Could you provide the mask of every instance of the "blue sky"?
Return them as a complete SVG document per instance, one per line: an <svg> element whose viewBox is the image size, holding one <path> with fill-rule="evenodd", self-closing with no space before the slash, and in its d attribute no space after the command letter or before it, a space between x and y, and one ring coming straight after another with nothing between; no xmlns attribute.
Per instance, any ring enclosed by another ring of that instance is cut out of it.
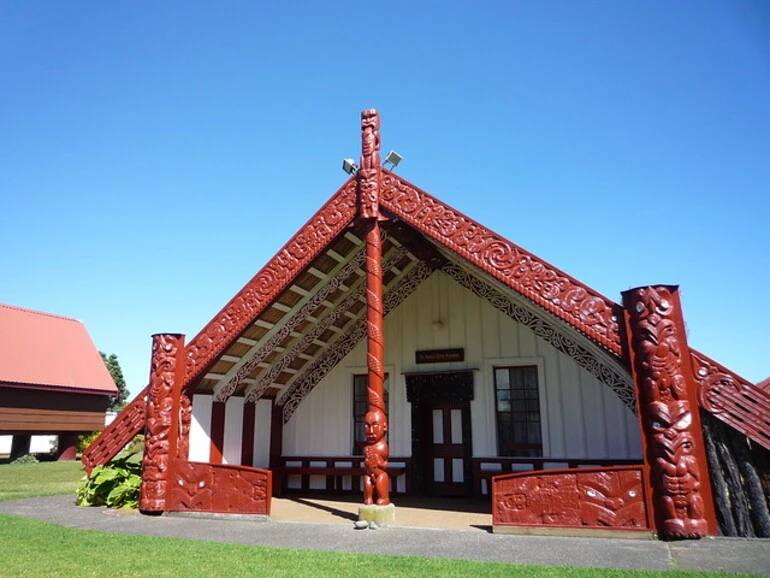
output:
<svg viewBox="0 0 770 578"><path fill-rule="evenodd" d="M372 107L381 111L383 151L397 149L405 158L397 170L405 178L616 301L628 287L659 283L680 284L690 344L754 382L770 376L770 256L770 5L762 2L436 2L338 3L174 2L9 2L0 2L0 302L82 319L99 349L118 355L132 394L148 382L151 333L180 331L191 339L345 180L340 159L360 154L359 110Z"/></svg>

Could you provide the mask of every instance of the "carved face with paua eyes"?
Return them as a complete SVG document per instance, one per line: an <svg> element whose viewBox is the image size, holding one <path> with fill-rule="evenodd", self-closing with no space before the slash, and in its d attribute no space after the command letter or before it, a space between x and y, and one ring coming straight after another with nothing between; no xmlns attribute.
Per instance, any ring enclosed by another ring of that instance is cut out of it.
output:
<svg viewBox="0 0 770 578"><path fill-rule="evenodd" d="M364 432L367 440L370 444L374 444L382 440L388 430L386 417L380 409L366 413L364 420Z"/></svg>

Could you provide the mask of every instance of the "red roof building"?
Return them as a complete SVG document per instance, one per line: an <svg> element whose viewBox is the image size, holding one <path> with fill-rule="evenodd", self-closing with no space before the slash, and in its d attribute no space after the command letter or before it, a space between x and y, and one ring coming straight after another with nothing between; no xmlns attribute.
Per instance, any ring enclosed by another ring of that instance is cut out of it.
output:
<svg viewBox="0 0 770 578"><path fill-rule="evenodd" d="M110 396L116 395L117 389L99 353L82 322L75 319L8 305L0 304L0 435L14 435L12 456L27 453L30 435L52 434L59 435L59 457L74 457L74 441L79 434L103 429L105 413Z"/></svg>

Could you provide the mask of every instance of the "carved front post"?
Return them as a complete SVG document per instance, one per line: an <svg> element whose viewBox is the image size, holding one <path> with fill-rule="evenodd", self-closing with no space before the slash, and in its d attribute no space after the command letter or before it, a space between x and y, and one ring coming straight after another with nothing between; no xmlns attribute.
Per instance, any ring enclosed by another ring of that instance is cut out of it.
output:
<svg viewBox="0 0 770 578"><path fill-rule="evenodd" d="M185 367L184 346L184 335L176 334L157 334L152 336L152 356L150 372L150 384L146 406L145 446L142 464L142 482L139 508L144 512L161 512L166 510L170 472L177 457L188 458L181 455L186 447L186 433L183 429L186 421L189 425L189 405L181 402L181 390Z"/></svg>
<svg viewBox="0 0 770 578"><path fill-rule="evenodd" d="M387 411L384 402L384 360L381 240L379 220L380 159L379 116L376 110L370 109L362 112L362 154L360 160L360 168L357 174L359 218L366 226L367 347L368 387L368 410L364 420L364 425L367 442L365 447L364 502L368 505L386 506L390 504L389 495L389 478L386 470L389 451L385 436L388 428Z"/></svg>
<svg viewBox="0 0 770 578"><path fill-rule="evenodd" d="M698 406L697 384L693 378L677 286L653 286L633 289L622 293L631 362L637 394L638 415L642 426L645 458L649 470L658 530L664 538L698 538L718 533Z"/></svg>

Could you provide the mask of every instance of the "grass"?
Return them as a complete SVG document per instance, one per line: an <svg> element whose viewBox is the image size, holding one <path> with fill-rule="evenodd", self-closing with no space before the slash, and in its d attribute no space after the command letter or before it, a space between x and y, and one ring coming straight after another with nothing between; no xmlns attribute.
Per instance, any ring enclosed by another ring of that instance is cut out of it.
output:
<svg viewBox="0 0 770 578"><path fill-rule="evenodd" d="M486 562L361 554L324 552L215 543L191 540L110 534L88 530L76 530L13 516L0 516L0 539L3 546L2 576L151 576L155 578L167 576L299 576L311 574L315 577L371 575L388 576L439 576L444 577L475 576L599 578L610 577L648 577L659 576L668 578L713 576L717 574L678 571L658 572L525 566Z"/></svg>
<svg viewBox="0 0 770 578"><path fill-rule="evenodd" d="M73 497L78 484L84 474L83 465L79 462L72 461L68 462L42 462L37 464L17 465L0 465L0 501L72 493Z"/></svg>
<svg viewBox="0 0 770 578"><path fill-rule="evenodd" d="M711 573L679 571L660 572L528 566L497 563L395 556L325 552L218 543L183 539L123 535L68 528L25 518L0 515L0 543L3 549L1 576L151 576L155 578L167 576L298 576L311 574L315 577L356 575L403 576L476 576L598 578L613 577L641 577L689 578L720 575ZM77 462L53 462L30 465L0 465L0 501L40 496L73 493L82 475L82 466Z"/></svg>

